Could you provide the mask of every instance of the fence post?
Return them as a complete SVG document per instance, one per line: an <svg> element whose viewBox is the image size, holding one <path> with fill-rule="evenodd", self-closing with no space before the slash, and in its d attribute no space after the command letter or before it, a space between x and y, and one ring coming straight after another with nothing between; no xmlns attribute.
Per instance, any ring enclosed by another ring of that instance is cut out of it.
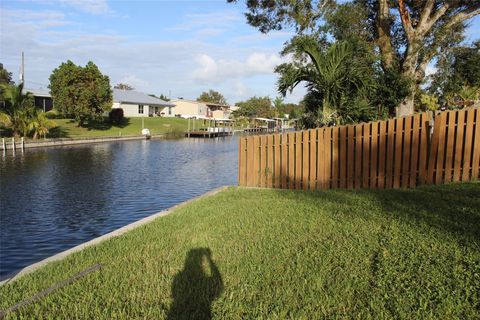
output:
<svg viewBox="0 0 480 320"><path fill-rule="evenodd" d="M15 144L15 140L13 136L12 139L12 149L15 150L16 148Z"/></svg>

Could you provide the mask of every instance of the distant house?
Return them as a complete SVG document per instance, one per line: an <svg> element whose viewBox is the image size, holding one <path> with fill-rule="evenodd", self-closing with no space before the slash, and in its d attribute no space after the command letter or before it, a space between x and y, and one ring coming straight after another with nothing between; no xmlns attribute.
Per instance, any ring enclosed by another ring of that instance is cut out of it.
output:
<svg viewBox="0 0 480 320"><path fill-rule="evenodd" d="M175 99L170 102L175 106L164 108L161 113L162 116L171 117L175 116L179 117L188 118L229 118L230 114L230 107L226 105L198 101L185 99Z"/></svg>
<svg viewBox="0 0 480 320"><path fill-rule="evenodd" d="M162 109L170 107L174 107L174 104L168 102L158 98L150 96L144 93L132 90L113 89L113 104L112 108L119 108L123 109L125 117L139 117L160 116Z"/></svg>
<svg viewBox="0 0 480 320"><path fill-rule="evenodd" d="M35 90L29 89L24 90L28 92L33 96L34 100L34 105L45 112L47 112L53 109L53 101L51 96L48 90L36 89Z"/></svg>

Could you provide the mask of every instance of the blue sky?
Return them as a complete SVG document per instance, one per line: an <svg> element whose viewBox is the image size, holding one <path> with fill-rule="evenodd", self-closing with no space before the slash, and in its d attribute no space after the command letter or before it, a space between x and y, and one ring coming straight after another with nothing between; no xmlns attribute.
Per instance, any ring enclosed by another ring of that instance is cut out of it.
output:
<svg viewBox="0 0 480 320"><path fill-rule="evenodd" d="M21 52L25 51L27 87L33 89L46 88L51 71L63 62L69 59L82 66L91 60L97 64L103 73L108 75L112 84L123 82L134 86L137 90L155 94L171 94L172 98L181 97L195 99L203 90L214 89L222 92L231 104L254 95L276 97L275 85L277 77L273 72L274 66L286 60L278 55L284 42L293 35L290 31L274 32L264 35L246 23L243 13L245 8L241 0L236 4L227 4L225 0L209 1L163 1L51 0L33 1L23 0L13 1L1 0L1 28L0 61L18 79ZM480 39L480 18L476 16L466 34L469 40ZM303 96L304 90L300 88L287 97L287 101L298 102Z"/></svg>

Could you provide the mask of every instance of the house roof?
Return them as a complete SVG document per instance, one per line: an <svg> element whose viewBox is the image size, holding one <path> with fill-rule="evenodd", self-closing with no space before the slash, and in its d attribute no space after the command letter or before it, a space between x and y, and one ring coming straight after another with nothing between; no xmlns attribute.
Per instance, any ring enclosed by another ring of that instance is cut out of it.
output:
<svg viewBox="0 0 480 320"><path fill-rule="evenodd" d="M254 119L267 122L274 122L275 120L267 118L258 117Z"/></svg>
<svg viewBox="0 0 480 320"><path fill-rule="evenodd" d="M158 98L153 97L141 92L130 90L113 89L113 101L123 103L142 104L147 105L162 106L166 107L175 105L171 103Z"/></svg>
<svg viewBox="0 0 480 320"><path fill-rule="evenodd" d="M201 101L186 99L172 99L171 102L173 103L181 101L198 104L203 104L209 107L211 106L216 107L228 108L231 106L227 105L214 103L209 102Z"/></svg>
<svg viewBox="0 0 480 320"><path fill-rule="evenodd" d="M32 94L33 96L38 97L46 97L51 98L50 92L48 90L42 89L23 89L23 92L28 92Z"/></svg>
<svg viewBox="0 0 480 320"><path fill-rule="evenodd" d="M224 108L228 108L231 106L227 105L214 103L206 102L202 102L204 103L208 106L219 107Z"/></svg>

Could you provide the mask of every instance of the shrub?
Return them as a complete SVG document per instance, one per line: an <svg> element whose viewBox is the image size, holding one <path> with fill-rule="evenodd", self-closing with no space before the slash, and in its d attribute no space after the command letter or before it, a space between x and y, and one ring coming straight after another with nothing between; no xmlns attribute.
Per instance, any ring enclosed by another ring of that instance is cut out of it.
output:
<svg viewBox="0 0 480 320"><path fill-rule="evenodd" d="M45 113L45 116L49 119L60 119L64 117L62 113L55 109L53 109Z"/></svg>
<svg viewBox="0 0 480 320"><path fill-rule="evenodd" d="M122 108L113 108L109 113L109 122L113 124L120 124L123 122L124 118L124 112Z"/></svg>

